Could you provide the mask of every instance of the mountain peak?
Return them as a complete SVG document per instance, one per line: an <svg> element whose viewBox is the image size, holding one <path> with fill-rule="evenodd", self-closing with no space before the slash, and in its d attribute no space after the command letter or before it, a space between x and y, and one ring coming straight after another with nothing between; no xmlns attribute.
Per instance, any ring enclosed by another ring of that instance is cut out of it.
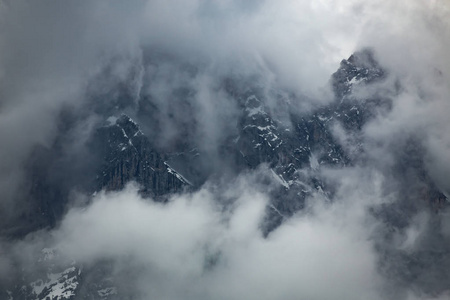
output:
<svg viewBox="0 0 450 300"><path fill-rule="evenodd" d="M386 72L374 58L374 52L370 49L364 49L354 53L347 59L342 60L339 68L332 76L332 85L337 98L342 100L343 98L351 93L353 87L362 84L367 84L384 78Z"/></svg>
<svg viewBox="0 0 450 300"><path fill-rule="evenodd" d="M135 136L141 135L143 134L139 127L137 123L127 115L125 114L121 114L121 116L116 120L115 124L123 129L128 137L131 138Z"/></svg>

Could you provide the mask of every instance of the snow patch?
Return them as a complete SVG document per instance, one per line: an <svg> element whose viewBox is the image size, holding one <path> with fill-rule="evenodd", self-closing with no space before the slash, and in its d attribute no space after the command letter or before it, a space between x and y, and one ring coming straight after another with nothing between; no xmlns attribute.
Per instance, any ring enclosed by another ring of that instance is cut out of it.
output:
<svg viewBox="0 0 450 300"><path fill-rule="evenodd" d="M282 217L285 218L287 217L281 213L274 205L270 204L269 207L272 209Z"/></svg>
<svg viewBox="0 0 450 300"><path fill-rule="evenodd" d="M68 299L75 296L75 291L78 285L77 275L81 274L79 269L77 273L75 268L73 266L59 273L53 273L47 274L47 278L45 282L41 279L38 280L30 284L33 289L33 293L38 297L45 296L44 299L60 300L64 299ZM44 291L46 295L41 295Z"/></svg>
<svg viewBox="0 0 450 300"><path fill-rule="evenodd" d="M33 290L33 293L37 295L41 294L41 293L46 286L42 280L40 279L30 284Z"/></svg>
<svg viewBox="0 0 450 300"><path fill-rule="evenodd" d="M169 166L167 162L164 162L167 168L167 171L171 174L172 174L176 177L181 181L189 185L193 186L193 184L175 170Z"/></svg>
<svg viewBox="0 0 450 300"><path fill-rule="evenodd" d="M313 154L311 154L309 160L310 161L310 165L311 169L315 170L319 169L320 164L319 163L317 157Z"/></svg>
<svg viewBox="0 0 450 300"><path fill-rule="evenodd" d="M124 129L121 127L122 132L125 138L129 139L129 138Z"/></svg>
<svg viewBox="0 0 450 300"><path fill-rule="evenodd" d="M358 80L356 75L355 77L354 77L349 81L347 82L349 86L350 85L356 85L365 80L365 78L359 78Z"/></svg>
<svg viewBox="0 0 450 300"><path fill-rule="evenodd" d="M281 175L278 175L272 168L271 170L272 174L275 180L285 187L287 189L291 188L290 187L288 183L284 179Z"/></svg>
<svg viewBox="0 0 450 300"><path fill-rule="evenodd" d="M328 121L329 119L329 118L319 115L317 116L320 121L325 122L323 121Z"/></svg>

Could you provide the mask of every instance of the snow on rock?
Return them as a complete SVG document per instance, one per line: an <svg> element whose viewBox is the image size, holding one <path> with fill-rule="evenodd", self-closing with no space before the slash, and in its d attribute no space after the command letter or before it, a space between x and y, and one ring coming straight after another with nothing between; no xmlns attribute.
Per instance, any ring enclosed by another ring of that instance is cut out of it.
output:
<svg viewBox="0 0 450 300"><path fill-rule="evenodd" d="M272 174L275 180L287 189L291 188L290 187L288 183L282 176L282 175L277 174L274 170L271 169Z"/></svg>
<svg viewBox="0 0 450 300"><path fill-rule="evenodd" d="M79 277L81 273L81 270L75 266L75 262L67 262L66 268L60 272L54 270L55 266L54 260L59 256L57 250L54 248L42 248L40 257L39 257L38 262L47 268L46 274L32 282L28 285L31 289L31 294L30 299L34 299L39 300L43 299L48 300L55 300L72 299L79 284Z"/></svg>
<svg viewBox="0 0 450 300"><path fill-rule="evenodd" d="M69 299L74 296L77 287L79 283L78 280L78 276L80 275L81 271L74 266L72 266L61 272L57 273L47 273L47 279L44 280L40 279L30 284L33 290L33 294L37 297L36 300L41 299L58 300Z"/></svg>
<svg viewBox="0 0 450 300"><path fill-rule="evenodd" d="M169 166L167 162L164 162L167 168L167 171L175 176L181 181L186 184L193 186L193 184L183 176L175 170Z"/></svg>

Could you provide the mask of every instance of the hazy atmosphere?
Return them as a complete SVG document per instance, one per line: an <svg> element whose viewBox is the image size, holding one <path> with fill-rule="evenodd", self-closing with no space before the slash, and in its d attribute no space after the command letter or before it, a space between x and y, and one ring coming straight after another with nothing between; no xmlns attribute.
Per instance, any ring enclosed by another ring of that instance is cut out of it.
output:
<svg viewBox="0 0 450 300"><path fill-rule="evenodd" d="M0 299L284 299L441 300L450 299L450 130L450 3L444 0L315 0L301 0L67 1L0 1L0 217Z"/></svg>

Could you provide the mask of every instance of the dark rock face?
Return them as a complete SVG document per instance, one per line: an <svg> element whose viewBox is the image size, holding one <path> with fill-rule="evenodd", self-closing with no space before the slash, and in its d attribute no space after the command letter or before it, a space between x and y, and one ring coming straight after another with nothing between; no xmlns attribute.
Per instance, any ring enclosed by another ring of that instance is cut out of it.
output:
<svg viewBox="0 0 450 300"><path fill-rule="evenodd" d="M90 195L103 189L108 190L121 190L129 181L136 181L141 187L141 194L159 201L164 201L164 195L182 191L191 185L184 178L169 166L167 154L160 154L152 145L149 140L140 130L137 124L126 115L122 115L118 118L112 118L92 132L92 135L76 156L64 154L61 145L67 132L63 132L51 148L38 146L29 158L27 170L26 193L30 197L26 208L18 220L14 221L11 227L2 228L3 234L13 238L22 237L35 230L55 227L65 213L73 190Z"/></svg>
<svg viewBox="0 0 450 300"><path fill-rule="evenodd" d="M104 189L109 190L121 190L129 181L133 180L142 185L142 191L148 196L155 197L164 195L170 193L181 191L182 187L189 184L180 175L170 168L166 162L167 156L160 154L153 148L148 139L139 128L137 124L126 115L122 115L118 119L112 118L112 124L99 128L94 135L91 148L99 150L103 162L98 171L96 181L98 190Z"/></svg>
<svg viewBox="0 0 450 300"><path fill-rule="evenodd" d="M303 115L291 113L285 99L273 92L280 106L286 106L288 118L281 118L268 107L266 96L258 87L247 86L243 89L231 81L227 82L225 90L242 111L236 126L236 134L227 138L218 151L221 158L234 175L266 165L274 177L269 179L277 184L270 192L271 198L263 230L266 235L303 207L306 199L317 193L328 199L334 190L320 176L320 167L343 168L365 158L361 130L378 113L389 111L392 105L391 100L373 96L361 99L352 93L359 88L382 81L387 74L376 61L370 49L353 54L348 60L343 60L337 72L332 75L331 82L336 98L334 102ZM130 180L140 184L142 195L161 202L172 193L199 188L205 181L220 177L224 171L223 165L215 166L209 163L209 157L189 141L179 141L174 152L162 152L129 116L123 114L118 117L104 115L105 121L93 131L86 145L86 156L94 163L76 172L86 175L78 189L89 194L102 190L121 190ZM99 262L95 267L85 268L71 262L64 264L68 268L53 270L51 262L55 255L47 248L42 254L48 258L39 260L43 274L21 276L16 283L0 290L0 297L6 295L12 299L63 299L55 291L63 291L68 299L123 299L113 279L108 279L113 271L108 261ZM71 189L61 184L60 180L49 177L48 166L58 166L58 149L41 149L36 151L30 171L32 181L31 190L34 210L27 216L29 220L23 231L22 235L40 228L53 228L64 215ZM400 174L408 174L421 184L413 193L401 195L402 199L394 205L374 208L373 215L389 224L393 231L405 228L410 221L404 212L413 213L424 207L416 203L414 199L420 198L435 210L447 205L447 199L434 185L423 169L423 153L416 149L420 143L408 140L406 153L397 153L399 163L392 172L394 177ZM380 249L387 261L397 259L405 262L394 271L411 281L420 279L414 270L420 270L419 264L440 260L428 252L411 256L388 249ZM341 126L354 139L352 152L344 147L333 132L334 126ZM434 249L442 256L447 249ZM386 232L386 242L392 237L392 232ZM398 185L407 185L411 180L400 181ZM188 95L189 91L183 91L183 95Z"/></svg>

